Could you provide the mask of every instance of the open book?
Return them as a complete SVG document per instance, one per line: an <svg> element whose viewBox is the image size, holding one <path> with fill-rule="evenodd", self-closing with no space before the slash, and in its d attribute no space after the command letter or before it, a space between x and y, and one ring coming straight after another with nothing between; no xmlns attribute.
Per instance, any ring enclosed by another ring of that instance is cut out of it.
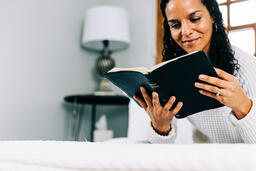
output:
<svg viewBox="0 0 256 171"><path fill-rule="evenodd" d="M129 97L137 96L142 99L144 99L140 91L140 86L145 87L150 97L152 97L152 92L156 91L159 95L161 105L163 105L168 101L171 96L175 96L176 100L171 110L176 106L178 102L183 102L183 106L179 112L176 116L176 118L182 118L205 110L217 108L223 106L223 105L216 100L212 98L203 95L199 93L199 89L194 86L194 82L202 82L197 78L201 74L205 74L211 76L218 77L211 62L210 61L203 51L196 51L164 62L156 65L148 69L143 67L129 68L114 68L105 74L105 77L118 87L124 91Z"/></svg>

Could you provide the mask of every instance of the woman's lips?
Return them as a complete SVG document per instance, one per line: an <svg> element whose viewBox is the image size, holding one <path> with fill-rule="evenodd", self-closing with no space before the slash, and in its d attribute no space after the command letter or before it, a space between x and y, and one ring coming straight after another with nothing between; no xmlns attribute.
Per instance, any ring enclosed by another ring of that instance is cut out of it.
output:
<svg viewBox="0 0 256 171"><path fill-rule="evenodd" d="M182 45L183 44L186 46L194 46L192 45L196 44L197 40L199 40L199 38L194 38L196 39L193 39L182 41Z"/></svg>

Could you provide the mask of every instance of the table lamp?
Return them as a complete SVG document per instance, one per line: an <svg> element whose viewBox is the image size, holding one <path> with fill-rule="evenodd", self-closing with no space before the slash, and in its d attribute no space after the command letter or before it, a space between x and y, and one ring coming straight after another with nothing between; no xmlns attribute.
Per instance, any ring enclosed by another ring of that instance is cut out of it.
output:
<svg viewBox="0 0 256 171"><path fill-rule="evenodd" d="M115 66L115 62L113 58L109 55L114 51L118 51L123 50L127 48L130 42L130 40L128 14L126 10L122 8L113 6L97 6L89 9L86 13L84 20L84 24L82 42L83 47L86 49L100 52L102 54L98 58L96 62L96 67L98 72L101 77L100 82L98 88L95 92L95 94L104 94L102 95L110 94L114 94L111 88L111 83L107 79L103 77L104 74Z"/></svg>

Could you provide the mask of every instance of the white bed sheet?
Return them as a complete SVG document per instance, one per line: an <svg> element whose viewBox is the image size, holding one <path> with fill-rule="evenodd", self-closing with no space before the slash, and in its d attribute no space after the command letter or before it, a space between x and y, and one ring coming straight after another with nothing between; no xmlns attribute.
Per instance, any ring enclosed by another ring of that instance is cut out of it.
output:
<svg viewBox="0 0 256 171"><path fill-rule="evenodd" d="M96 143L74 142L50 141L2 141L0 144L0 170L21 171L42 171L49 171L104 170L154 170L197 171L220 171L224 170L241 171L256 171L256 145L236 144L231 145L229 144L178 144L167 145L153 144L126 144Z"/></svg>

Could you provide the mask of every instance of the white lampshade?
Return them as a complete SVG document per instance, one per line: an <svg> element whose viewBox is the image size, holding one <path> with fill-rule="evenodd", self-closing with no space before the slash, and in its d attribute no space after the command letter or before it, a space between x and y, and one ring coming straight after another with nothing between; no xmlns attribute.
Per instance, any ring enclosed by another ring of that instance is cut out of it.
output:
<svg viewBox="0 0 256 171"><path fill-rule="evenodd" d="M102 40L109 40L109 50L114 51L121 50L127 48L130 42L130 40L128 14L126 10L122 8L113 6L98 6L89 9L86 13L84 21L84 25L82 43L84 47L89 49L96 50L103 50L103 45Z"/></svg>

